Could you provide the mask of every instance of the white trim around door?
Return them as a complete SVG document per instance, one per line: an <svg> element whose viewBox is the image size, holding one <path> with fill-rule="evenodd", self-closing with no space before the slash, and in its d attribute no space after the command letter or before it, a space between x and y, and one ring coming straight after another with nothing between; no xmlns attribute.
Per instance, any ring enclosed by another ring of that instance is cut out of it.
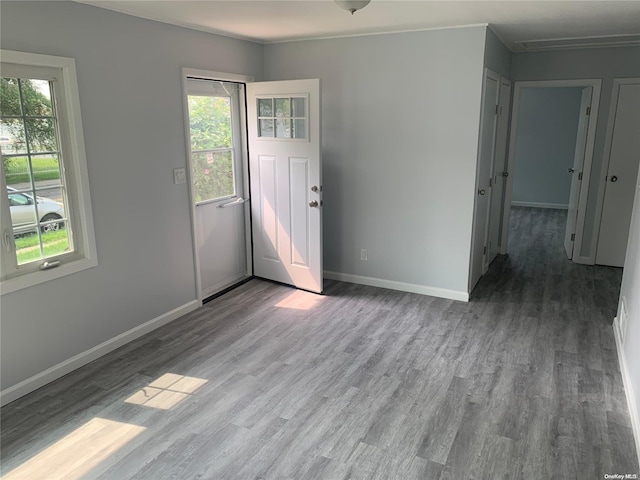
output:
<svg viewBox="0 0 640 480"><path fill-rule="evenodd" d="M233 82L245 84L254 80L252 76L243 75L189 68L182 68L183 104L186 151L186 181L189 193L192 234L192 241L196 295L199 305L202 305L203 299L201 280L200 261L196 236L196 205L191 176L192 168L190 145L189 114L187 101L188 95L188 79L193 78L216 81ZM243 155L243 163L242 182L247 196L249 192L248 153L246 133L246 114L245 99L241 98L240 118L241 132L241 148ZM245 220L247 267L247 276L251 276L253 272L252 261L251 234L251 220L250 215L246 215ZM220 290L232 285L222 285Z"/></svg>
<svg viewBox="0 0 640 480"><path fill-rule="evenodd" d="M500 253L506 254L508 246L508 236L513 185L515 163L516 139L521 92L523 88L542 88L575 87L580 88L593 87L590 109L590 120L588 128L579 203L578 208L573 261L577 263L595 265L595 246L592 245L591 251L583 255L582 246L584 235L586 208L590 182L595 140L596 127L598 116L602 79L576 79L574 80L524 81L515 81L514 96L510 133L508 161L508 173L503 214L502 236Z"/></svg>

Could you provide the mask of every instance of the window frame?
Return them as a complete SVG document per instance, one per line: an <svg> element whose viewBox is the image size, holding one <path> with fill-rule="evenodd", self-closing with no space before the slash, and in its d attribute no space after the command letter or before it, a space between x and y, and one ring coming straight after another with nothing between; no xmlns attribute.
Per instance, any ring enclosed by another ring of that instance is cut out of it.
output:
<svg viewBox="0 0 640 480"><path fill-rule="evenodd" d="M80 106L75 60L71 58L6 50L0 50L3 76L10 77L18 71L24 71L19 77L24 78L28 77L30 71L44 69L55 72L53 81L60 147L64 157L62 174L67 192L66 214L73 227L73 238L74 250L42 260L51 262L59 259L60 263L56 268L41 270L41 262L33 262L17 266L14 238L8 201L3 201L0 219L1 234L0 245L2 264L0 268L0 296L94 267L98 264L85 149ZM0 194L5 195L8 191L3 173L0 177Z"/></svg>

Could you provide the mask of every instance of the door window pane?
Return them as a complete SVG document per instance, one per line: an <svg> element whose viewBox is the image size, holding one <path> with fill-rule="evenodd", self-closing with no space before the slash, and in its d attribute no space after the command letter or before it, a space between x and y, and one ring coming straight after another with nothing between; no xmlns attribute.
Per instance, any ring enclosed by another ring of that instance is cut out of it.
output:
<svg viewBox="0 0 640 480"><path fill-rule="evenodd" d="M189 95L188 99L191 143L191 150L196 151L209 149L228 148L232 146L231 109L231 99L227 97L196 95Z"/></svg>
<svg viewBox="0 0 640 480"><path fill-rule="evenodd" d="M273 117L273 99L269 98L270 99L258 99L258 109L260 117Z"/></svg>
<svg viewBox="0 0 640 480"><path fill-rule="evenodd" d="M290 102L288 98L275 98L275 117L291 117L290 106Z"/></svg>
<svg viewBox="0 0 640 480"><path fill-rule="evenodd" d="M196 202L201 202L222 197L227 197L235 194L233 163L232 149L227 150L211 152L192 152L193 178L193 182Z"/></svg>
<svg viewBox="0 0 640 480"><path fill-rule="evenodd" d="M291 98L292 108L292 117L306 117L305 108L306 98Z"/></svg>
<svg viewBox="0 0 640 480"><path fill-rule="evenodd" d="M274 119L259 119L259 137L274 137Z"/></svg>
<svg viewBox="0 0 640 480"><path fill-rule="evenodd" d="M258 137L262 138L297 139L307 139L307 97L277 97L275 98L258 98Z"/></svg>
<svg viewBox="0 0 640 480"><path fill-rule="evenodd" d="M233 142L231 98L224 96L200 95L189 95L188 99L191 142L192 180L195 202L197 203L235 195L235 184L232 147Z"/></svg>
<svg viewBox="0 0 640 480"><path fill-rule="evenodd" d="M306 119L295 119L293 125L293 138L298 138L302 139L306 138L307 133L306 128Z"/></svg>
<svg viewBox="0 0 640 480"><path fill-rule="evenodd" d="M276 119L276 137L281 138L291 138L291 119Z"/></svg>

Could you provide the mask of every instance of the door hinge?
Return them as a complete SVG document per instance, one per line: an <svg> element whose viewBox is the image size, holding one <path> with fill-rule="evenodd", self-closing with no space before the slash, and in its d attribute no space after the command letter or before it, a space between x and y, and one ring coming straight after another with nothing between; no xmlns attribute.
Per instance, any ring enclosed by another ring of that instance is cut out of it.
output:
<svg viewBox="0 0 640 480"><path fill-rule="evenodd" d="M575 233L571 235L571 241L575 241Z"/></svg>
<svg viewBox="0 0 640 480"><path fill-rule="evenodd" d="M581 181L582 181L583 176L583 172L579 172L578 176L578 180Z"/></svg>
<svg viewBox="0 0 640 480"><path fill-rule="evenodd" d="M489 186L491 189L492 185L492 178L490 178L489 181Z"/></svg>
<svg viewBox="0 0 640 480"><path fill-rule="evenodd" d="M591 111L591 107L590 106L586 108L586 115L589 116L590 116Z"/></svg>
<svg viewBox="0 0 640 480"><path fill-rule="evenodd" d="M498 115L499 115L500 111L500 107L497 103L495 106L495 114Z"/></svg>
<svg viewBox="0 0 640 480"><path fill-rule="evenodd" d="M485 254L486 256L487 250L487 246L484 246L483 250L483 254Z"/></svg>

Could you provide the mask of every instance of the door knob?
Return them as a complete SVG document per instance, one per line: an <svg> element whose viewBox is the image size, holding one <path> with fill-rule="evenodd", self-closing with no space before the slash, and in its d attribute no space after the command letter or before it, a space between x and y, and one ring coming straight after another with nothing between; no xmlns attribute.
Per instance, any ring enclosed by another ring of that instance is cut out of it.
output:
<svg viewBox="0 0 640 480"><path fill-rule="evenodd" d="M614 183L617 182L618 179L617 176L613 175L615 176L611 176L610 181Z"/></svg>
<svg viewBox="0 0 640 480"><path fill-rule="evenodd" d="M318 187L315 185L311 187L311 191L314 192L318 192L319 188L318 190Z"/></svg>
<svg viewBox="0 0 640 480"><path fill-rule="evenodd" d="M568 171L568 173L574 173L575 171L575 169L573 168L569 168Z"/></svg>
<svg viewBox="0 0 640 480"><path fill-rule="evenodd" d="M478 194L481 195L485 195L486 191L485 193L485 189L478 189Z"/></svg>
<svg viewBox="0 0 640 480"><path fill-rule="evenodd" d="M314 200L310 202L309 201L309 206L312 207L318 207L318 201Z"/></svg>

